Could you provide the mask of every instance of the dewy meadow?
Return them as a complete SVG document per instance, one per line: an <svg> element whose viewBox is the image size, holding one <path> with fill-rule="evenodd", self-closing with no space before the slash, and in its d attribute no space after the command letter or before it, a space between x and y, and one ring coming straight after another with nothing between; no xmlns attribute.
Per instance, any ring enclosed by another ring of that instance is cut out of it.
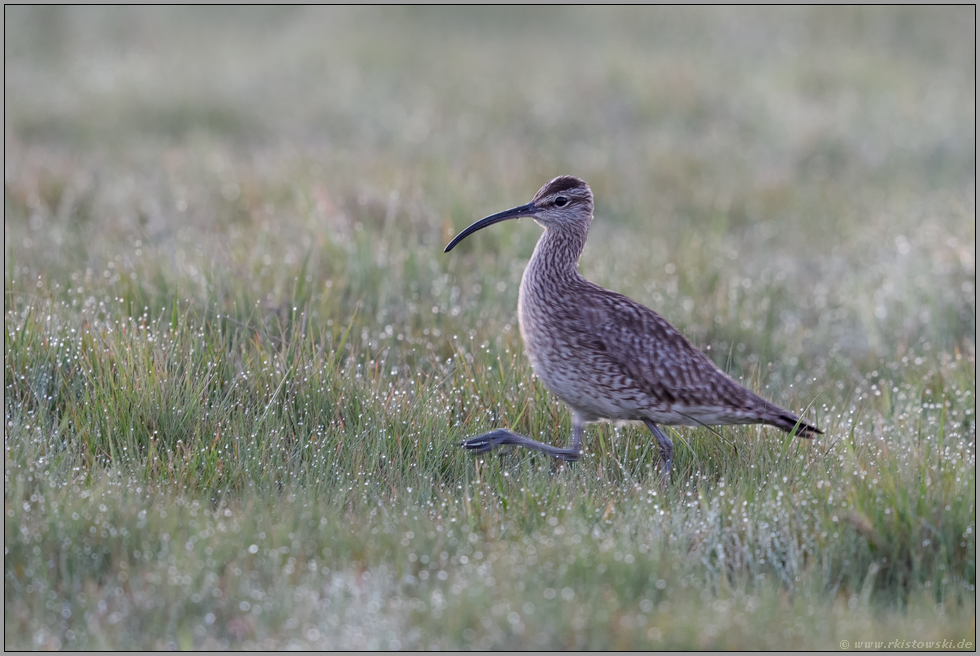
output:
<svg viewBox="0 0 980 656"><path fill-rule="evenodd" d="M5 13L4 362L4 644L7 649L327 648L422 649L842 648L898 642L975 647L976 484L975 9L390 9L6 9ZM579 267L585 277L655 309L745 387L819 425L826 434L808 442L762 426L666 429L676 446L671 484L661 489L657 445L644 426L589 426L582 460L560 469L540 453L472 457L459 441L501 427L560 446L570 431L570 413L533 375L516 326L517 286L541 229L529 220L501 225L442 254L448 239L476 219L526 199L559 173L586 178L596 194L596 217Z"/></svg>

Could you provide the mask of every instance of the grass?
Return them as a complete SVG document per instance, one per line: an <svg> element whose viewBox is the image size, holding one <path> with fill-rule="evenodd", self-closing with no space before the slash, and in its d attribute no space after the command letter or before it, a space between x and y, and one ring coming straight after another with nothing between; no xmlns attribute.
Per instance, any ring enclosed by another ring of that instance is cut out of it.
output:
<svg viewBox="0 0 980 656"><path fill-rule="evenodd" d="M975 648L976 483L975 22L971 8L559 10L550 9L112 10L7 7L5 11L5 181L4 208L5 648L126 649L169 648L836 649L869 641L951 641L946 647ZM580 268L588 278L637 299L664 315L732 375L761 394L818 422L826 435L808 443L759 426L675 430L674 482L660 490L657 453L645 427L590 426L583 461L563 469L530 452L475 459L456 447L463 438L501 425L560 444L569 431L569 413L535 378L524 355L515 316L519 279L540 230L530 222L497 226L442 254L449 237L476 218L526 201L542 183L562 172L584 177L596 192L597 214Z"/></svg>

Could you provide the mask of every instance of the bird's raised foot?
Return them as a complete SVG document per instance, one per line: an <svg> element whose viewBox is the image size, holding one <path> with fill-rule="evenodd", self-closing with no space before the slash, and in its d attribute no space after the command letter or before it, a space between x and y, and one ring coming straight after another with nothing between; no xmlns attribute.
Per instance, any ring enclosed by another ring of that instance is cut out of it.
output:
<svg viewBox="0 0 980 656"><path fill-rule="evenodd" d="M581 449L560 449L531 439L504 429L498 429L463 441L459 445L477 455L486 453L503 446L520 446L541 452L564 461L577 461L581 456Z"/></svg>
<svg viewBox="0 0 980 656"><path fill-rule="evenodd" d="M486 453L493 450L498 447L515 444L513 438L521 437L504 429L499 429L494 431L470 438L462 442L458 445L470 451L475 455Z"/></svg>

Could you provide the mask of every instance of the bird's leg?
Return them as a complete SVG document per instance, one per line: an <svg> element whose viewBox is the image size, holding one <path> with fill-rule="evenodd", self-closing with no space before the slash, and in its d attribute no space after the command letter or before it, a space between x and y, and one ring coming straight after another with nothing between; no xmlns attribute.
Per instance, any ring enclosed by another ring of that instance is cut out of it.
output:
<svg viewBox="0 0 980 656"><path fill-rule="evenodd" d="M672 466L673 456L673 443L662 431L656 424L648 420L644 420L646 424L653 434L657 441L660 453L663 470L663 477L662 481L664 486L668 483Z"/></svg>
<svg viewBox="0 0 980 656"><path fill-rule="evenodd" d="M571 440L569 446L563 449L546 444L515 433L506 429L498 429L463 441L460 445L478 455L506 445L521 446L534 450L564 461L575 461L579 459L582 453L582 437L584 422L577 416L573 416Z"/></svg>

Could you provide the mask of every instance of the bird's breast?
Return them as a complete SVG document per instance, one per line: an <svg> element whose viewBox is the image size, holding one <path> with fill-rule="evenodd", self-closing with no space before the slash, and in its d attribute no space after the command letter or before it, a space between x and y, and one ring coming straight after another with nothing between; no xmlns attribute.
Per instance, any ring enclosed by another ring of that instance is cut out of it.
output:
<svg viewBox="0 0 980 656"><path fill-rule="evenodd" d="M581 305L583 298L572 286L564 287L550 278L543 283L529 267L524 276L520 290L518 313L520 329L526 353L537 376L547 388L573 409L588 418L630 419L637 401L631 398L626 381L615 371L611 370L599 349L590 346L589 330ZM620 393L611 394L614 389Z"/></svg>
<svg viewBox="0 0 980 656"><path fill-rule="evenodd" d="M547 271L542 271L541 263L533 257L523 275L519 293L518 314L520 329L526 352L537 375L548 384L560 367L561 361L570 357L569 331L573 328L575 308L569 297L569 291L561 281Z"/></svg>

